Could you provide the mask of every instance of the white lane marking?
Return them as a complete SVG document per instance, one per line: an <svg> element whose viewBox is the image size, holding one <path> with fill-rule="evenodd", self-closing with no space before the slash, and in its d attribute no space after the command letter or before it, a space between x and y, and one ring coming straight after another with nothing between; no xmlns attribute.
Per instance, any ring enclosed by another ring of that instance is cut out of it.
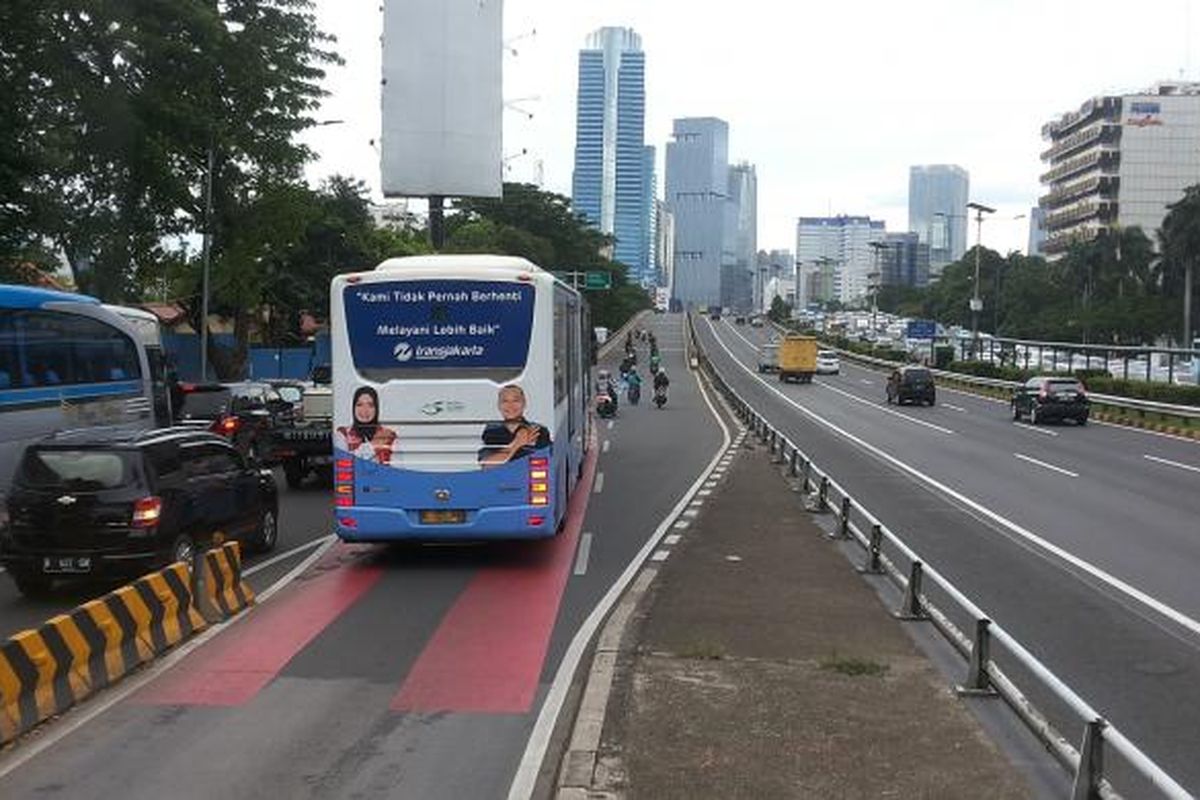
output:
<svg viewBox="0 0 1200 800"><path fill-rule="evenodd" d="M1046 469L1050 470L1075 478L1080 477L1077 473L1019 453L1012 454L1019 459Z"/></svg>
<svg viewBox="0 0 1200 800"><path fill-rule="evenodd" d="M698 494L700 496L709 496L712 494L712 490L707 488L699 491Z"/></svg>
<svg viewBox="0 0 1200 800"><path fill-rule="evenodd" d="M611 440L606 439L603 443L602 448L602 452L609 452L611 443Z"/></svg>
<svg viewBox="0 0 1200 800"><path fill-rule="evenodd" d="M664 517L658 527L593 609L575 634L562 658L538 715L508 792L508 800L527 800L532 796L549 744L551 736L566 699L567 693L584 652L599 626L629 584L641 569L649 554L715 467L720 457L731 445L732 441L729 429L714 404L698 375L692 374L710 412L721 429L723 441L711 460L669 513Z"/></svg>
<svg viewBox="0 0 1200 800"><path fill-rule="evenodd" d="M589 532L582 533L578 547L574 570L574 575L579 576L585 575L587 571L589 555L593 538L593 534Z"/></svg>
<svg viewBox="0 0 1200 800"><path fill-rule="evenodd" d="M665 536L663 540L664 544L672 546L678 544L682 537L678 534L670 534Z"/></svg>
<svg viewBox="0 0 1200 800"><path fill-rule="evenodd" d="M822 382L821 387L834 392L879 411L946 434L954 435L955 431L911 416L850 393Z"/></svg>
<svg viewBox="0 0 1200 800"><path fill-rule="evenodd" d="M608 422L607 420L607 429L610 430L613 428L614 422L613 420L609 420Z"/></svg>
<svg viewBox="0 0 1200 800"><path fill-rule="evenodd" d="M666 550L659 550L654 552L650 559L651 561L660 562L664 561L670 556L670 551Z"/></svg>
<svg viewBox="0 0 1200 800"><path fill-rule="evenodd" d="M329 534L324 537L308 542L276 555L269 559L255 564L247 568L242 571L243 576L248 577L279 562L287 559L306 550L319 546L332 541L336 538L336 534Z"/></svg>
<svg viewBox="0 0 1200 800"><path fill-rule="evenodd" d="M1146 454L1145 453L1144 458L1151 461L1194 472L1200 473L1200 467L1198 467Z"/></svg>
<svg viewBox="0 0 1200 800"><path fill-rule="evenodd" d="M596 495L602 492L604 484L604 472L598 472L596 476L593 491Z"/></svg>
<svg viewBox="0 0 1200 800"><path fill-rule="evenodd" d="M690 522L686 520L679 520L674 524L674 528L682 530L686 529L690 526Z"/></svg>
<svg viewBox="0 0 1200 800"><path fill-rule="evenodd" d="M183 660L195 650L226 629L254 616L252 609L224 622L215 624L170 651L160 659L151 662L139 671L94 697L95 705L85 701L69 710L53 725L39 732L39 736L16 749L9 749L0 767L0 780L10 774L143 688ZM258 607L323 557L335 541L327 538L324 543L294 568L257 596L255 603Z"/></svg>
<svg viewBox="0 0 1200 800"><path fill-rule="evenodd" d="M1014 421L1014 426L1029 431L1052 437L1056 437L1060 434L1056 432L1021 422Z"/></svg>
<svg viewBox="0 0 1200 800"><path fill-rule="evenodd" d="M873 385L874 382L870 380L866 379L860 379L861 383L865 384L866 385Z"/></svg>
<svg viewBox="0 0 1200 800"><path fill-rule="evenodd" d="M761 352L761 348L754 344L737 330L728 320L724 320L725 326L741 339L756 352Z"/></svg>
<svg viewBox="0 0 1200 800"><path fill-rule="evenodd" d="M943 401L941 404L942 406L961 413L967 413L966 409L960 406L954 405Z"/></svg>
<svg viewBox="0 0 1200 800"><path fill-rule="evenodd" d="M752 378L813 421L826 427L874 455L999 525L1028 542L1063 560L1093 577L1102 581L1115 590L1159 613L1194 634L1200 634L1200 621L1188 616L1117 577L1054 544L937 480L809 410L761 378L743 364L716 338L736 365Z"/></svg>

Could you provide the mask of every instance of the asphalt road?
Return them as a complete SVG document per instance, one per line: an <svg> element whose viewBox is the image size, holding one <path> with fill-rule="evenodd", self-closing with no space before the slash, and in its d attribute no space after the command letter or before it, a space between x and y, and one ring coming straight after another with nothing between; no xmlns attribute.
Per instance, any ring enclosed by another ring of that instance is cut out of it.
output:
<svg viewBox="0 0 1200 800"><path fill-rule="evenodd" d="M0 796L158 798L357 797L486 798L506 795L560 661L583 621L721 447L723 435L683 362L682 317L667 315L651 318L673 381L667 408L622 406L618 420L598 426L598 462L581 527L544 542L480 546L403 547L335 546L314 566L261 606L127 697L69 715L0 758ZM307 506L311 496L287 494L283 521L289 541L320 535L328 512Z"/></svg>
<svg viewBox="0 0 1200 800"><path fill-rule="evenodd" d="M700 319L696 326L703 347L726 380L888 526L1179 781L1200 793L1200 764L1196 760L1200 690L1200 597L1195 578L1200 560L1200 445L1187 441L1102 424L1031 426L1013 423L1007 404L940 388L937 407L887 406L884 400L884 374L844 363L839 376L818 376L812 385L785 384L756 372L756 349L771 332ZM1077 743L1080 730L1065 731Z"/></svg>
<svg viewBox="0 0 1200 800"><path fill-rule="evenodd" d="M280 495L280 527L277 547L272 553L244 555L244 566L248 582L257 591L261 591L305 558L333 530L329 487L311 479L300 489L288 489L281 469L275 469ZM10 576L0 573L0 637L8 637L21 630L37 626L54 615L63 613L120 585L121 581L89 581L59 582L46 598L29 599L20 594Z"/></svg>

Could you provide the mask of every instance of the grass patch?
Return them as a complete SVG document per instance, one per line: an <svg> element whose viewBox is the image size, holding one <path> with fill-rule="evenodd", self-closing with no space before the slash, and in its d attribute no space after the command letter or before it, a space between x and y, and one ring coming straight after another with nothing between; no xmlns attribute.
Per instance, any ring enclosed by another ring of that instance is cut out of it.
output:
<svg viewBox="0 0 1200 800"><path fill-rule="evenodd" d="M820 669L851 677L869 676L873 677L880 676L889 671L889 665L865 659L849 657L840 657L836 653L820 664Z"/></svg>

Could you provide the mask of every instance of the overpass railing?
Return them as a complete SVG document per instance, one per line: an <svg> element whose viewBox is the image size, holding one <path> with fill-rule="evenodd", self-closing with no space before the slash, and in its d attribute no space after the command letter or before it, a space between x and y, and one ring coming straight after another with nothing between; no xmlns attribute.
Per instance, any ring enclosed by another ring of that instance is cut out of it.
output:
<svg viewBox="0 0 1200 800"><path fill-rule="evenodd" d="M858 572L887 577L903 596L894 613L899 620L930 621L966 662L966 672L956 691L965 696L994 696L1002 698L1053 756L1073 776L1071 800L1114 799L1124 796L1113 785L1118 782L1129 796L1145 797L1150 790L1167 799L1194 797L1002 627L873 514L737 392L708 358L697 338L689 316L689 332L697 365L727 400L732 409L799 486L809 508L818 513L832 513L836 518L830 538L856 543L864 554ZM1060 732L1072 726L1080 732L1078 748Z"/></svg>

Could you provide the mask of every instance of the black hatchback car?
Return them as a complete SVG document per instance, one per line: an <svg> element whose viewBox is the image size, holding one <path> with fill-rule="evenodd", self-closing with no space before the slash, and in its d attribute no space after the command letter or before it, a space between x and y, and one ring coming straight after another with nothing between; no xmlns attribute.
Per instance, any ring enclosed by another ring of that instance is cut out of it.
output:
<svg viewBox="0 0 1200 800"><path fill-rule="evenodd" d="M136 433L83 432L52 437L27 447L8 496L9 525L0 535L0 560L24 595L37 595L48 590L56 578L131 577L179 560L190 560L196 547L212 545L218 532L257 551L271 550L277 541L278 491L270 471L252 465L225 439L209 433L175 428Z"/></svg>
<svg viewBox="0 0 1200 800"><path fill-rule="evenodd" d="M1080 425L1086 425L1090 411L1090 403L1084 385L1077 379L1069 377L1038 376L1030 379L1015 391L1012 401L1012 414L1015 421L1027 416L1030 423L1035 425L1042 421L1071 419Z"/></svg>
<svg viewBox="0 0 1200 800"><path fill-rule="evenodd" d="M888 380L886 388L886 403L893 403L902 404L907 401L922 403L927 403L931 406L935 404L936 398L936 390L933 376L928 368L921 366L904 366L893 371Z"/></svg>

